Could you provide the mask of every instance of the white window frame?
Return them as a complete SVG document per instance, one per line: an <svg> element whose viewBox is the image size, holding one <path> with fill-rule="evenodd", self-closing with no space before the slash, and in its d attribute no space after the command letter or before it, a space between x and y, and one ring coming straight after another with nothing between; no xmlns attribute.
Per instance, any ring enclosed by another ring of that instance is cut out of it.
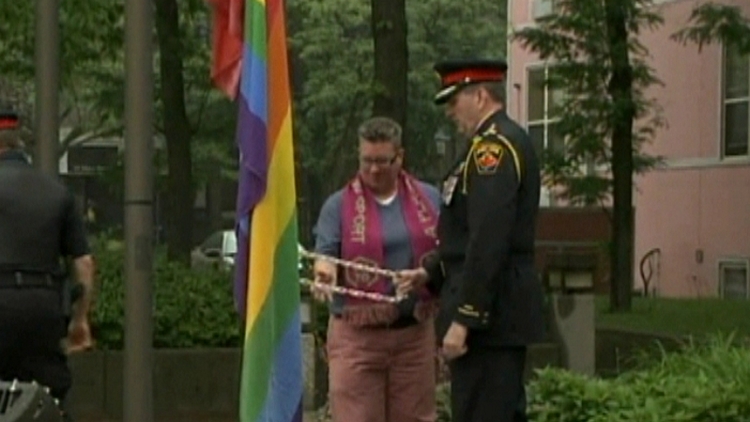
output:
<svg viewBox="0 0 750 422"><path fill-rule="evenodd" d="M554 13L555 4L555 0L530 0L531 12L531 16L534 21L538 20L551 15Z"/></svg>
<svg viewBox="0 0 750 422"><path fill-rule="evenodd" d="M725 274L724 270L727 268L740 268L745 270L745 287L746 295L745 300L750 300L750 259L744 258L720 258L717 263L718 285L718 293L720 298L724 299L724 290Z"/></svg>
<svg viewBox="0 0 750 422"><path fill-rule="evenodd" d="M720 152L722 160L747 160L750 156L750 129L748 132L748 150L746 154L726 155L726 148L727 142L726 137L727 115L726 110L728 105L748 103L748 125L750 125L750 89L745 97L727 99L726 87L728 70L728 53L725 45L722 49L721 72L722 77L721 92L721 119ZM750 62L750 55L747 55L744 59ZM750 69L747 76L750 85Z"/></svg>
<svg viewBox="0 0 750 422"><path fill-rule="evenodd" d="M545 85L543 89L543 118L540 120L531 120L531 110L532 72L544 71L545 82L548 77L549 71L549 64L533 64L527 65L524 72L527 87L525 103L526 107L525 111L527 132L530 133L532 126L543 125L543 150L547 149L549 145L549 126L555 123L557 119L549 119L549 108L550 94L548 86ZM540 194L540 206L548 207L554 205L553 196L549 189L545 186L542 186Z"/></svg>
<svg viewBox="0 0 750 422"><path fill-rule="evenodd" d="M550 147L549 135L551 126L560 121L560 118L550 118L551 91L545 83L543 90L543 104L542 119L531 120L531 103L530 99L532 90L531 73L541 71L544 73L544 80L548 80L550 65L531 65L526 67L526 80L528 88L526 102L526 115L527 117L526 128L528 132L533 127L543 126L543 149L546 150Z"/></svg>
<svg viewBox="0 0 750 422"><path fill-rule="evenodd" d="M528 88L526 94L526 107L525 111L527 132L531 134L532 127L537 128L543 126L543 135L542 150L545 151L551 147L550 136L550 127L560 122L561 117L550 117L550 112L553 101L553 91L547 86L546 82L549 78L549 70L555 65L543 62L528 64L525 68L526 85ZM543 71L545 84L543 91L543 104L542 119L531 120L531 101L530 101L532 89L532 72ZM559 205L554 199L552 193L549 188L542 186L540 205L543 206ZM592 164L582 164L580 170L582 174L590 175L596 172L606 172L606 166L595 166ZM567 144L567 139L562 139L564 149ZM562 92L563 96L567 94Z"/></svg>

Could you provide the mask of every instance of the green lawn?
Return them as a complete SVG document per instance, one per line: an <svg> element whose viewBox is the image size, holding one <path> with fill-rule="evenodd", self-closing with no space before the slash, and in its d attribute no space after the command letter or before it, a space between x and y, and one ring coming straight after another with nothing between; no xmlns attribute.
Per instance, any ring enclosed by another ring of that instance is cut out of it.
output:
<svg viewBox="0 0 750 422"><path fill-rule="evenodd" d="M750 337L750 301L736 301L716 299L699 299L633 298L633 308L631 313L609 313L609 297L596 297L596 326L603 328L617 328L630 330L672 335L686 335L701 336L718 332L727 333L734 331L739 335Z"/></svg>

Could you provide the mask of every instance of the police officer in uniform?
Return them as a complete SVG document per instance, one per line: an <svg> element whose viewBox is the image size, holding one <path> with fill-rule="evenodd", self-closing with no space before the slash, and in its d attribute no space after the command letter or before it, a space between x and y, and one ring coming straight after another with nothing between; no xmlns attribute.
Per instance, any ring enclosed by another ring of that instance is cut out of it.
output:
<svg viewBox="0 0 750 422"><path fill-rule="evenodd" d="M94 266L88 245L81 215L76 209L73 197L62 183L34 169L21 149L22 145L18 132L18 116L14 113L0 111L0 380L34 381L50 389L50 394L62 403L71 385L71 376L67 363L67 354L88 348L92 345L88 319L93 283ZM69 285L65 282L64 259L70 258L82 290L80 297L68 314Z"/></svg>
<svg viewBox="0 0 750 422"><path fill-rule="evenodd" d="M543 339L543 291L534 267L534 238L540 191L540 170L532 144L526 132L505 114L504 81L507 63L495 60L462 60L442 62L434 65L443 85L435 98L436 103L445 105L447 114L456 124L459 131L469 139L464 151L442 182L442 204L438 225L439 255L422 268L402 272L398 284L403 293L422 283L440 295L441 309L437 321L437 332L443 355L448 361L451 374L452 416L454 422L514 422L526 420L523 379L527 346Z"/></svg>

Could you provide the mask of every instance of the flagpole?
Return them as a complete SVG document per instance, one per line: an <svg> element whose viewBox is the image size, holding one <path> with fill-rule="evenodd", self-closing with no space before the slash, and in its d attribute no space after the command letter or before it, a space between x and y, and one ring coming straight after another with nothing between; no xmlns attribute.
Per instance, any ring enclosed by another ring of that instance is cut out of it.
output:
<svg viewBox="0 0 750 422"><path fill-rule="evenodd" d="M153 398L152 302L153 230L153 167L152 163L153 147L153 51L152 47L153 13L151 0L127 0L125 4L125 69L126 81L125 104L125 244L126 248L125 265L125 328L123 422L154 422Z"/></svg>
<svg viewBox="0 0 750 422"><path fill-rule="evenodd" d="M36 0L35 33L35 94L34 139L36 147L34 162L43 173L56 176L58 172L59 126L60 51L59 0Z"/></svg>

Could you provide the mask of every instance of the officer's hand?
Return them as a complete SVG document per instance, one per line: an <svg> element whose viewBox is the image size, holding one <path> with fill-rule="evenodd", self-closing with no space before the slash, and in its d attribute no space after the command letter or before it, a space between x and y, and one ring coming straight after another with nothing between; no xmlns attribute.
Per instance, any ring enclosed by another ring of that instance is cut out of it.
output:
<svg viewBox="0 0 750 422"><path fill-rule="evenodd" d="M66 341L66 352L69 354L87 350L93 347L93 341L88 320L73 320L70 324Z"/></svg>
<svg viewBox="0 0 750 422"><path fill-rule="evenodd" d="M467 352L466 341L468 330L465 326L455 322L453 322L444 337L442 344L442 354L447 360L451 360L461 356Z"/></svg>
<svg viewBox="0 0 750 422"><path fill-rule="evenodd" d="M394 283L396 286L396 293L400 296L404 296L424 285L428 280L428 275L425 269L420 267L416 269L398 271L396 276L394 279Z"/></svg>
<svg viewBox="0 0 750 422"><path fill-rule="evenodd" d="M332 301L332 291L328 286L336 285L336 266L330 262L319 260L314 263L314 270L315 282L325 285L322 286L313 285L311 289L314 298L319 301Z"/></svg>

